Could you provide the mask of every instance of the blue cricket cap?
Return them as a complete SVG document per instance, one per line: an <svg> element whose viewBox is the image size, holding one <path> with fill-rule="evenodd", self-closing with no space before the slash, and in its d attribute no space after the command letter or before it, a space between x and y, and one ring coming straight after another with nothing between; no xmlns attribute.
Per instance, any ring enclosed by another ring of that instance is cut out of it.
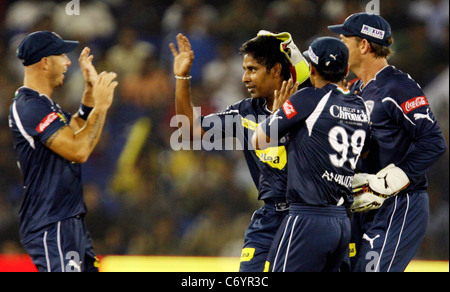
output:
<svg viewBox="0 0 450 292"><path fill-rule="evenodd" d="M329 30L335 33L340 34L347 36L358 36L371 42L384 46L389 47L390 45L388 39L391 35L391 28L389 24L385 19L378 15L362 12L360 13L356 13L351 15L345 20L343 24L338 25L334 25L328 26Z"/></svg>
<svg viewBox="0 0 450 292"><path fill-rule="evenodd" d="M68 53L76 49L79 43L78 41L73 41L63 40L60 36L53 32L45 31L38 31L30 34L20 43L17 49L16 54L18 58L22 60L24 66L28 66L39 62L42 58L54 55L58 55Z"/></svg>
<svg viewBox="0 0 450 292"><path fill-rule="evenodd" d="M307 51L303 52L304 57L315 67L324 71L331 71L340 72L347 69L349 56L349 51L347 47L343 42L336 38L330 37L320 37L315 40L311 45Z"/></svg>

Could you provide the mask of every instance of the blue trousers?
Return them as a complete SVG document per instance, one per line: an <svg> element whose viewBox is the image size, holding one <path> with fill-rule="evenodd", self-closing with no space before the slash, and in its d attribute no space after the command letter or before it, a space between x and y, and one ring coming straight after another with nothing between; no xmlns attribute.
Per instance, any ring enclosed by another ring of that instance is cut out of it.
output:
<svg viewBox="0 0 450 292"><path fill-rule="evenodd" d="M268 258L270 272L338 272L346 258L348 258L348 245L350 241L351 232L350 221L344 207L330 206L326 206L322 207L291 204L290 209L289 216L286 217L275 238Z"/></svg>
<svg viewBox="0 0 450 292"><path fill-rule="evenodd" d="M417 192L406 194L402 194L386 200L380 209L375 210L364 213L355 213L352 222L352 238L350 246L351 254L351 270L355 272L403 272L413 258L425 235L427 227L429 215L429 201L427 191L417 191Z"/></svg>
<svg viewBox="0 0 450 292"><path fill-rule="evenodd" d="M242 251L239 272L263 272L269 251L276 233L283 220L288 215L288 210L277 208L274 203L266 203L264 206L255 211L252 217L251 222L245 233L245 237L244 246Z"/></svg>
<svg viewBox="0 0 450 292"><path fill-rule="evenodd" d="M94 251L92 244L92 240L90 235L86 228L83 218L80 216L67 219L50 225L43 229L41 234L32 240L24 244L24 248L31 257L39 272L98 272L98 267L99 263Z"/></svg>

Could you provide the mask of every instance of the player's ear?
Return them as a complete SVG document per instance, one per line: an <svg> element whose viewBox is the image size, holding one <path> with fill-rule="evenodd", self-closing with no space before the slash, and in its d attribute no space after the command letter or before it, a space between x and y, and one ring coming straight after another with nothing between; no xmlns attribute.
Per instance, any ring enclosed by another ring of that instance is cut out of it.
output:
<svg viewBox="0 0 450 292"><path fill-rule="evenodd" d="M50 66L50 59L48 57L44 57L44 59L43 57L39 63L39 66L44 70L48 70Z"/></svg>
<svg viewBox="0 0 450 292"><path fill-rule="evenodd" d="M368 40L364 39L363 38L359 45L360 50L362 54L365 54L370 53L371 49L371 46Z"/></svg>
<svg viewBox="0 0 450 292"><path fill-rule="evenodd" d="M310 76L312 76L318 74L317 69L313 66L310 64Z"/></svg>
<svg viewBox="0 0 450 292"><path fill-rule="evenodd" d="M282 67L281 63L276 63L272 68L273 76L276 77L281 76L282 74Z"/></svg>

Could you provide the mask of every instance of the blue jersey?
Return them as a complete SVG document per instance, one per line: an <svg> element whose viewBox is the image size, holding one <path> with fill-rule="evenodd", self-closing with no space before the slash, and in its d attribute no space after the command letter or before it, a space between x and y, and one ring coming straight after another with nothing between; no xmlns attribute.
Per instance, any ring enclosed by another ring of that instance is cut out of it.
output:
<svg viewBox="0 0 450 292"><path fill-rule="evenodd" d="M22 242L25 243L33 239L42 228L50 224L75 216L86 213L86 208L83 198L81 179L81 165L71 162L60 156L45 146L48 139L57 131L69 124L71 115L63 111L59 106L46 96L26 87L22 87L18 90L10 108L9 123L17 156L18 163L23 179L23 202L19 213L20 219L20 234Z"/></svg>
<svg viewBox="0 0 450 292"><path fill-rule="evenodd" d="M262 124L263 129L268 136L275 129L280 137L288 134L288 174L287 197L288 203L297 203L318 206L335 206L345 202L351 202L351 190L354 171L365 142L369 134L369 116L362 98L334 84L328 84L321 88L306 88L297 92L270 118Z"/></svg>
<svg viewBox="0 0 450 292"><path fill-rule="evenodd" d="M410 76L392 66L387 66L362 88L362 81L357 81L352 87L352 92L357 92L364 100L371 114L371 124L372 136L370 144L368 157L362 161L360 172L375 173L391 163L395 164L405 172L411 181L410 186L402 193L406 193L416 190L426 190L427 184L426 173L432 165L446 151L446 143L439 126L430 108L428 101L420 87Z"/></svg>
<svg viewBox="0 0 450 292"><path fill-rule="evenodd" d="M219 133L216 135L211 135L212 139L222 139L228 137L234 137L240 142L240 146L244 153L245 158L253 180L258 190L258 199L266 201L285 201L285 197L287 176L287 157L285 139L281 138L279 145L262 151L252 149L251 144L251 140L259 121L265 120L271 113L266 106L266 100L262 98L248 98L230 106L223 112L212 114L202 118L202 127L206 132L207 135L213 132Z"/></svg>

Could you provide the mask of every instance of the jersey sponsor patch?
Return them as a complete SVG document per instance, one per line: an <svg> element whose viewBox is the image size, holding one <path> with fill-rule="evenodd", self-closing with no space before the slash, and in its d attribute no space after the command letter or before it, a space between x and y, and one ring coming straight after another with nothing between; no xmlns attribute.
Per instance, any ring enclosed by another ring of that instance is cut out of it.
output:
<svg viewBox="0 0 450 292"><path fill-rule="evenodd" d="M260 160L261 161L269 165L273 168L275 168L281 170L287 165L287 154L285 146L279 146L277 147L270 147L266 149L262 150L255 150L256 154Z"/></svg>
<svg viewBox="0 0 450 292"><path fill-rule="evenodd" d="M241 117L242 126L245 128L255 131L258 125L257 123L251 120Z"/></svg>
<svg viewBox="0 0 450 292"><path fill-rule="evenodd" d="M36 129L38 133L42 133L47 127L59 117L58 113L54 112L52 112L44 118L36 128Z"/></svg>
<svg viewBox="0 0 450 292"><path fill-rule="evenodd" d="M282 107L285 114L288 119L290 119L296 115L297 113L297 112L291 102L292 101L287 100L283 105Z"/></svg>
<svg viewBox="0 0 450 292"><path fill-rule="evenodd" d="M420 96L413 98L403 103L401 106L406 114L407 114L414 110L423 106L425 106L429 105L429 104L425 96Z"/></svg>
<svg viewBox="0 0 450 292"><path fill-rule="evenodd" d="M251 260L254 256L255 252L255 248L244 248L242 251L241 255L240 262L246 262L251 261Z"/></svg>

